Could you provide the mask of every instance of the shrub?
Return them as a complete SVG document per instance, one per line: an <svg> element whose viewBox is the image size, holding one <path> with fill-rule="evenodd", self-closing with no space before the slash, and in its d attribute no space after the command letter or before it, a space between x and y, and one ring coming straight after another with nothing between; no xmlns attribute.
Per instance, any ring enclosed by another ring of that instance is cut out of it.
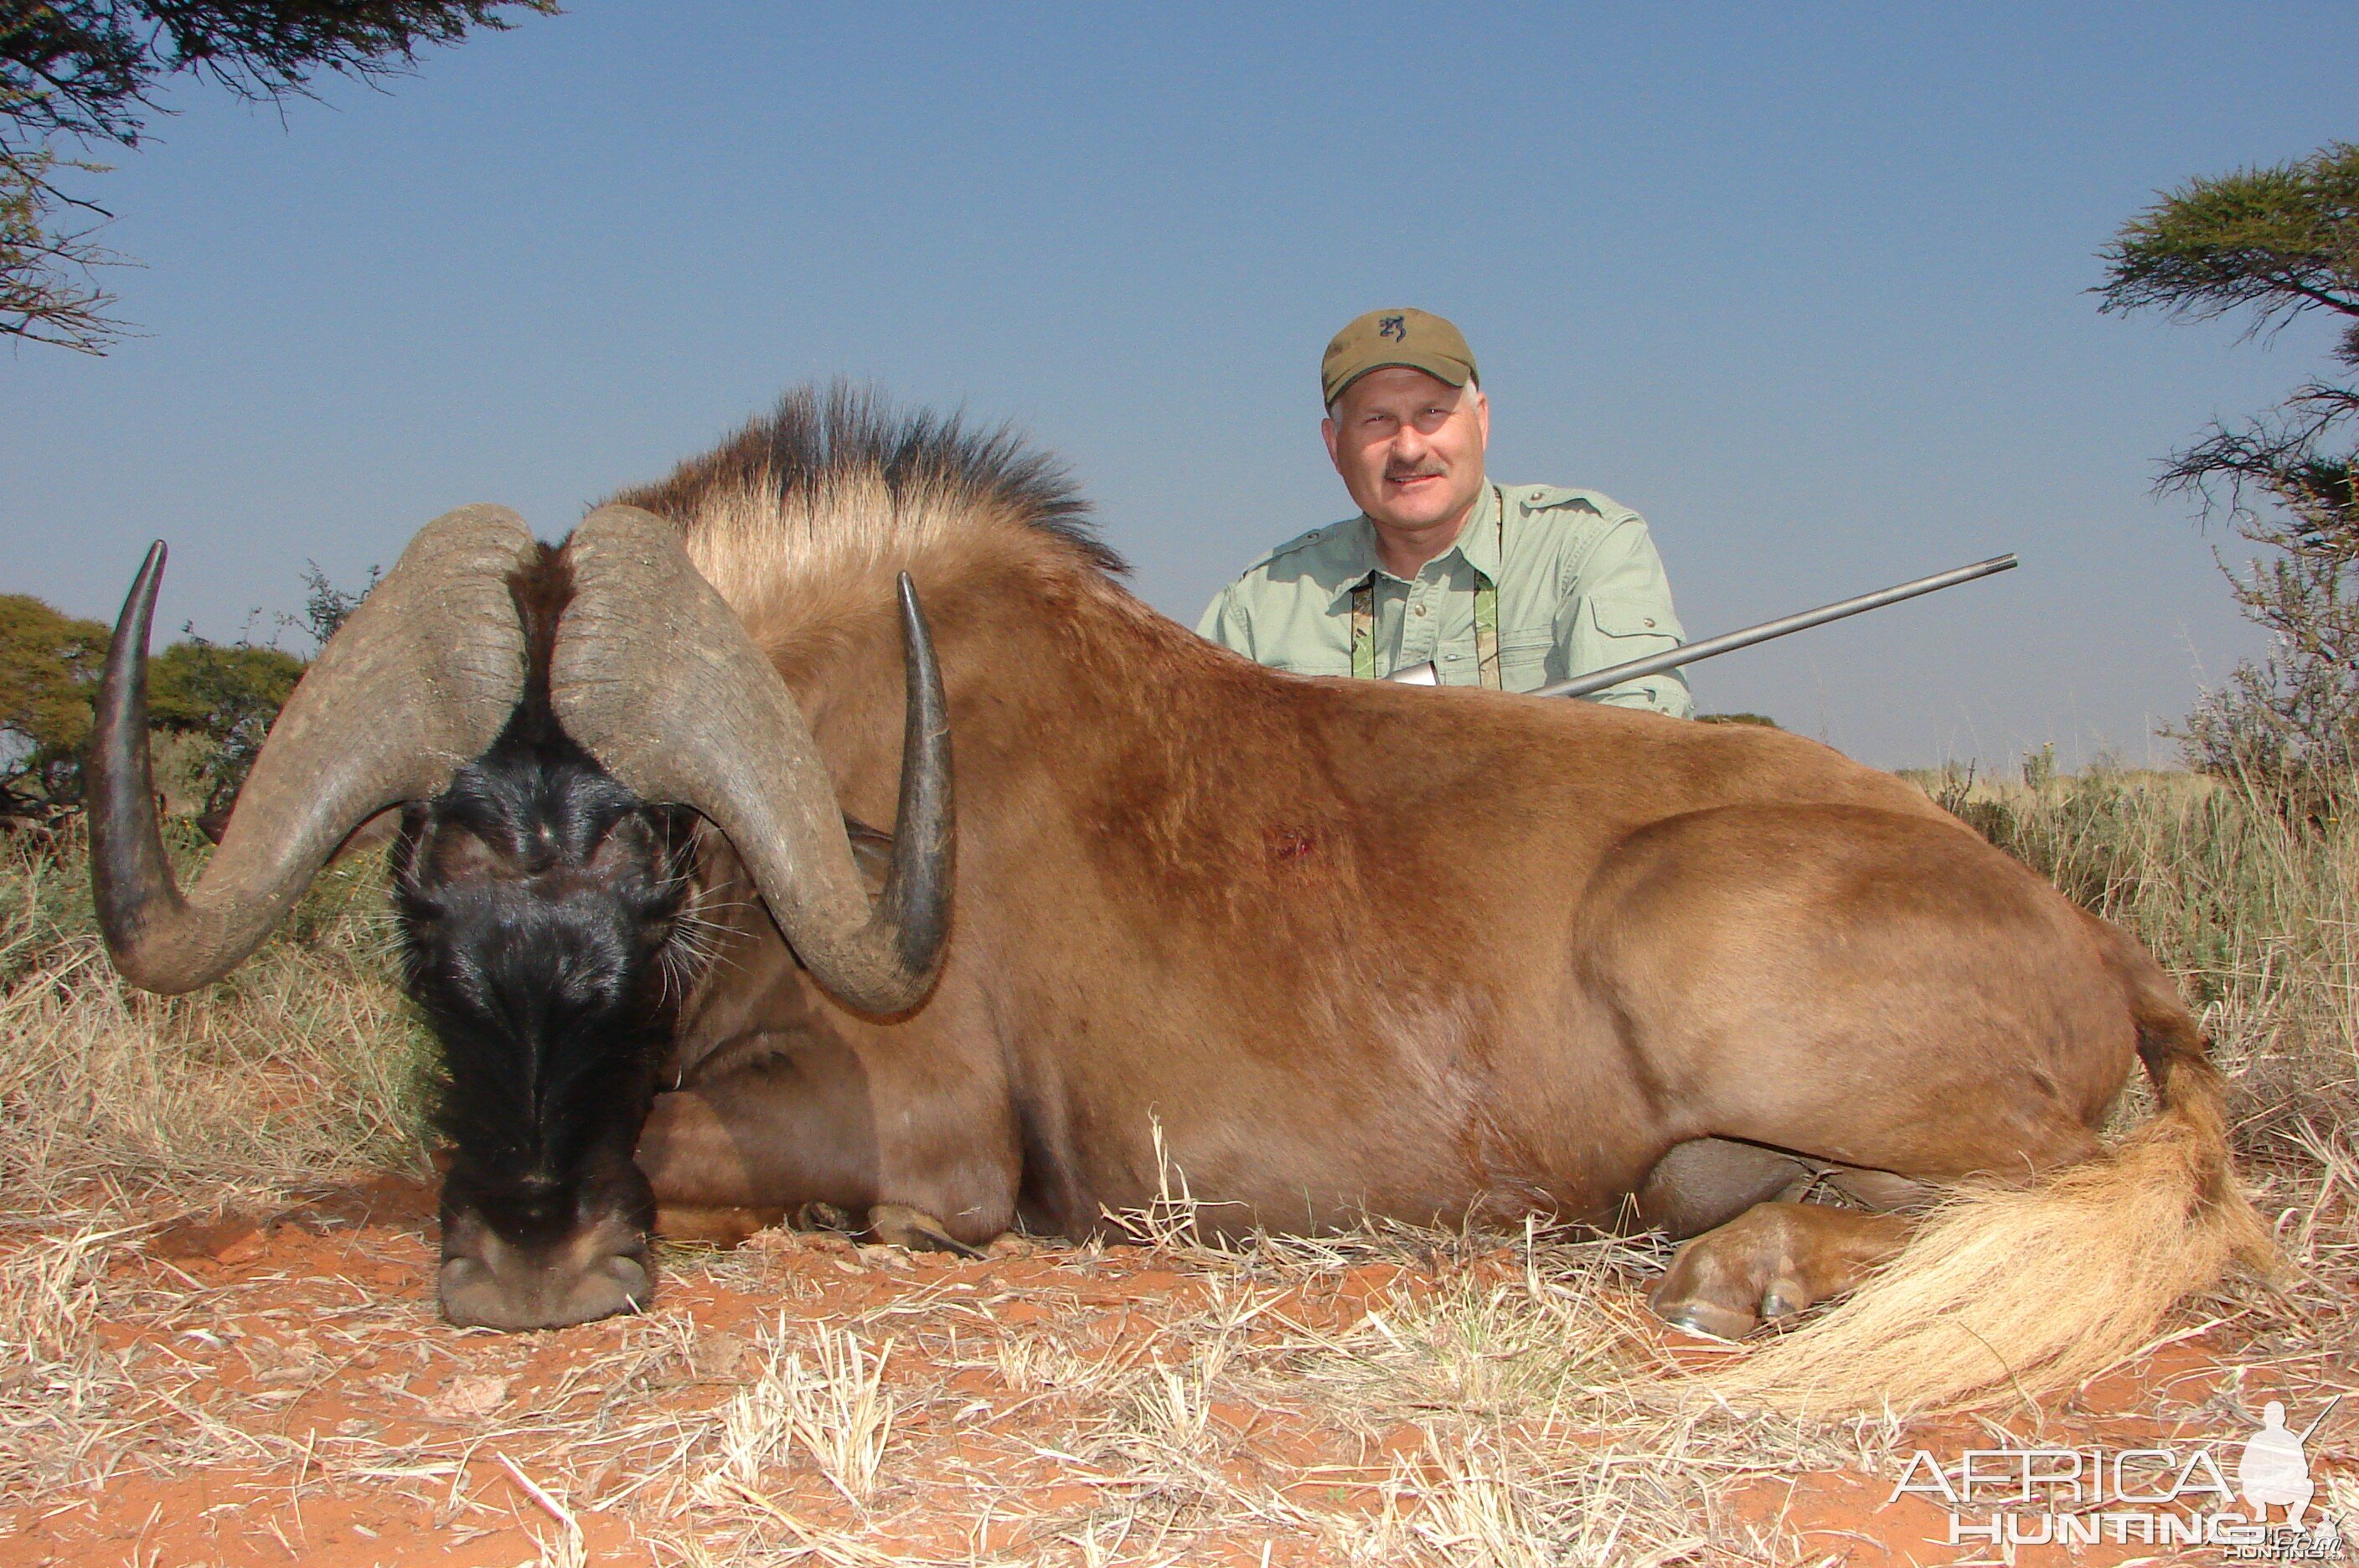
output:
<svg viewBox="0 0 2359 1568"><path fill-rule="evenodd" d="M110 639L108 629L98 622L68 618L38 599L26 595L0 594L0 815L40 817L80 799L79 753L91 729L91 702Z"/></svg>

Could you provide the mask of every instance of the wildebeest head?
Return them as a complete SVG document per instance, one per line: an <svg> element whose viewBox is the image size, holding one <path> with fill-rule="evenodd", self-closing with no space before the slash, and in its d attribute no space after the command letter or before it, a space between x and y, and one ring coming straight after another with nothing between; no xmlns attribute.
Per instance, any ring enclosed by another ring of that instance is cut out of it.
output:
<svg viewBox="0 0 2359 1568"><path fill-rule="evenodd" d="M154 549L125 602L101 689L92 748L90 812L97 912L118 969L136 985L168 995L222 976L262 943L339 843L377 811L406 805L395 868L408 985L440 1040L446 1082L441 1120L454 1152L443 1195L442 1308L453 1322L520 1329L581 1322L645 1303L652 1196L631 1158L677 996L694 816L725 833L795 953L821 985L855 1010L892 1015L922 1001L940 964L950 903L951 810L945 702L926 626L906 576L900 589L907 703L899 812L884 893L871 901L817 746L777 672L683 553L679 528L643 511L611 506L591 515L560 550L547 550L504 508L470 507L430 524L331 641L281 713L212 861L186 898L175 886L161 844L146 740L146 645L165 551Z"/></svg>

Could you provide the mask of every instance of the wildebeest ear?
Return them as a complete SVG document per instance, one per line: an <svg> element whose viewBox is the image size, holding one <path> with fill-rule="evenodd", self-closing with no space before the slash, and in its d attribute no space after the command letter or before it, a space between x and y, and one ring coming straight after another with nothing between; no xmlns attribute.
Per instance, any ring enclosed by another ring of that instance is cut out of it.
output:
<svg viewBox="0 0 2359 1568"><path fill-rule="evenodd" d="M895 840L891 833L879 830L846 814L843 820L854 863L873 897L880 896L891 866Z"/></svg>

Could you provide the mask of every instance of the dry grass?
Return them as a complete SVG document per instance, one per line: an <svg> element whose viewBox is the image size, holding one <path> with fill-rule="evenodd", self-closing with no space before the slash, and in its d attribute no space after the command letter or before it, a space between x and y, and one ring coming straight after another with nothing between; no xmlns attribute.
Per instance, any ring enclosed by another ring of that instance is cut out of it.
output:
<svg viewBox="0 0 2359 1568"><path fill-rule="evenodd" d="M0 833L0 1489L56 1477L103 1452L119 1406L133 1391L117 1359L92 1343L92 1324L125 1308L114 1269L175 1212L264 1202L287 1190L369 1167L422 1168L422 1037L387 974L388 921L381 870L365 859L330 870L262 954L230 979L190 997L157 998L123 987L109 967L90 911L86 851L77 830ZM172 847L184 870L202 855L194 830L176 822ZM201 1434L207 1452L240 1446L228 1433Z"/></svg>
<svg viewBox="0 0 2359 1568"><path fill-rule="evenodd" d="M718 1478L734 1491L759 1493L770 1465L787 1462L791 1449L799 1447L848 1503L863 1508L875 1491L880 1465L890 1440L896 1402L882 1384L892 1345L889 1340L871 1356L855 1333L821 1325L810 1335L811 1360L808 1367L794 1343L803 1338L781 1317L763 1338L763 1367L731 1400L723 1414Z"/></svg>
<svg viewBox="0 0 2359 1568"><path fill-rule="evenodd" d="M37 1218L114 1195L168 1191L214 1197L223 1188L284 1188L365 1166L421 1168L425 1035L389 977L391 923L377 857L363 855L322 874L281 932L229 978L186 997L158 998L126 988L113 975L90 913L85 852L77 835L0 834L0 1222ZM176 823L183 866L199 858L195 833Z"/></svg>
<svg viewBox="0 0 2359 1568"><path fill-rule="evenodd" d="M419 1034L389 981L382 877L365 863L324 877L294 923L233 981L176 1002L129 996L111 977L91 931L78 845L0 838L0 1501L166 1487L194 1473L249 1483L300 1557L302 1521L354 1497L410 1512L435 1541L513 1530L527 1560L712 1565L1258 1561L1448 1565L1794 1562L1799 1542L1755 1487L1843 1469L1876 1475L1913 1439L1898 1421L1767 1418L1661 1395L1669 1363L1637 1293L1668 1257L1660 1245L1538 1231L1489 1237L1376 1228L1345 1237L1209 1246L1183 1171L1169 1168L1156 1201L1115 1223L1136 1244L984 1266L925 1259L897 1271L840 1245L775 1237L731 1253L673 1250L654 1313L550 1336L456 1334L432 1321L424 1239L373 1231L351 1243L419 1287L403 1295L292 1270L192 1278L145 1249L158 1218L276 1195L364 1165L421 1169ZM2252 1375L2322 1388L2350 1382L2351 1283L2359 1274L2359 1152L2351 1132L2359 1035L2359 824L2291 822L2200 780L2104 776L1957 794L2001 841L2145 938L2197 998L2232 1081L2238 1155L2294 1271L2280 1291L2245 1286L2192 1305L2179 1323L2226 1318ZM2241 1384L2153 1408L2218 1431Z"/></svg>

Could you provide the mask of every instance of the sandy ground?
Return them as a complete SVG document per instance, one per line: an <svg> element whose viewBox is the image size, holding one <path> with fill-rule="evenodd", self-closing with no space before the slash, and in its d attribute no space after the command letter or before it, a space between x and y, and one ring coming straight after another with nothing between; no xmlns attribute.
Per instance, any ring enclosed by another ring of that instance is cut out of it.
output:
<svg viewBox="0 0 2359 1568"><path fill-rule="evenodd" d="M766 1230L737 1249L669 1249L655 1309L642 1316L525 1336L450 1329L433 1312L431 1191L412 1181L375 1176L265 1212L165 1221L82 1248L83 1269L66 1282L93 1328L79 1358L19 1372L1 1391L0 1563L15 1564L455 1564L490 1568L589 1563L1236 1563L1667 1561L1886 1564L2003 1561L1985 1547L1948 1547L1942 1509L1891 1490L1906 1453L1991 1445L1999 1432L2062 1448L2241 1441L2272 1396L2305 1423L2353 1374L2347 1352L2255 1338L2239 1322L2202 1326L2049 1409L1910 1427L1858 1425L1799 1444L1772 1422L1720 1416L1671 1461L1644 1449L1665 1427L1582 1432L1505 1396L1491 1437L1469 1445L1451 1423L1484 1398L1484 1356L1506 1367L1521 1353L1484 1306L1587 1293L1582 1308L1671 1359L1703 1362L1724 1349L1656 1334L1627 1274L1603 1266L1570 1286L1513 1238L1420 1250L1408 1243L1242 1263L1153 1247L1033 1247L974 1262L857 1246L842 1237ZM2353 1407L2310 1445L2321 1496L2359 1475ZM1418 1384L1407 1338L1468 1339L1458 1384ZM1614 1465L1686 1465L1668 1514L1613 1480ZM2179 1561L2169 1550L2018 1548L2020 1564ZM861 1357L821 1378L822 1330L850 1330ZM1576 1454L1588 1472L1532 1460L1538 1453ZM1532 1437L1513 1465L1498 1432ZM1399 1376L1381 1387L1350 1378L1390 1365Z"/></svg>

